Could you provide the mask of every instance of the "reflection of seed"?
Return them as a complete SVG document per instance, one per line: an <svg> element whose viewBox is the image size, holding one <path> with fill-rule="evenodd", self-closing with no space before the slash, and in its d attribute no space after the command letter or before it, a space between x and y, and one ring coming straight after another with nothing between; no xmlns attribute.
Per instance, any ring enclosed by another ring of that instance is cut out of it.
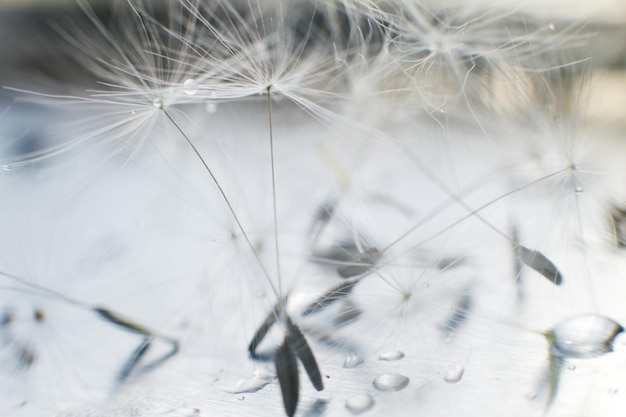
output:
<svg viewBox="0 0 626 417"><path fill-rule="evenodd" d="M468 315L472 307L472 296L469 294L464 294L460 300L458 304L454 310L452 315L450 316L442 330L448 334L446 335L450 335L459 329L463 323L467 320Z"/></svg>
<svg viewBox="0 0 626 417"><path fill-rule="evenodd" d="M36 355L34 351L30 347L26 346L22 348L21 348L19 352L19 361L21 365L27 368L29 368L33 364L36 359Z"/></svg>
<svg viewBox="0 0 626 417"><path fill-rule="evenodd" d="M624 328L613 320L603 316L592 314L583 314L566 320L560 323L545 334L550 344L550 354L557 357L568 358L591 358L600 356L613 350L613 342L616 336L622 332Z"/></svg>
<svg viewBox="0 0 626 417"><path fill-rule="evenodd" d="M12 312L10 311L5 311L3 314L1 319L0 320L0 326L3 327L7 326L8 325L13 322L14 318L14 316Z"/></svg>
<svg viewBox="0 0 626 417"><path fill-rule="evenodd" d="M348 399L345 405L348 410L354 414L359 414L369 410L373 407L374 401L372 397L368 394L359 394Z"/></svg>
<svg viewBox="0 0 626 417"><path fill-rule="evenodd" d="M383 374L375 379L373 382L373 386L377 389L381 391L398 391L404 389L409 383L409 378L403 375L397 374Z"/></svg>

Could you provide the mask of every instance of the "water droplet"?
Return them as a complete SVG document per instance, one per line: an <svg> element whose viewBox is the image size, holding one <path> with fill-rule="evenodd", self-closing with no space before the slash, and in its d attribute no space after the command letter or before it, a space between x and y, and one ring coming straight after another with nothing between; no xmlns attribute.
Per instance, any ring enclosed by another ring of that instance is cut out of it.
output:
<svg viewBox="0 0 626 417"><path fill-rule="evenodd" d="M154 107L158 108L162 108L163 107L163 103L161 99L159 98L154 98L152 102L154 106Z"/></svg>
<svg viewBox="0 0 626 417"><path fill-rule="evenodd" d="M571 365L568 366L568 370L572 371L576 370L576 365L571 364Z"/></svg>
<svg viewBox="0 0 626 417"><path fill-rule="evenodd" d="M136 113L136 110L132 110L131 113L133 115L137 114Z"/></svg>
<svg viewBox="0 0 626 417"><path fill-rule="evenodd" d="M10 171L12 170L12 166L8 164L4 164L3 166L2 164L2 170L6 171Z"/></svg>
<svg viewBox="0 0 626 417"><path fill-rule="evenodd" d="M374 399L368 394L358 394L348 399L345 404L346 408L352 413L356 415L362 413L371 409L374 405Z"/></svg>
<svg viewBox="0 0 626 417"><path fill-rule="evenodd" d="M404 389L409 383L409 378L403 375L397 374L383 374L375 379L373 382L373 386L377 389L381 391L398 391Z"/></svg>
<svg viewBox="0 0 626 417"><path fill-rule="evenodd" d="M240 402L241 401L245 400L245 396L242 395L237 398Z"/></svg>
<svg viewBox="0 0 626 417"><path fill-rule="evenodd" d="M205 107L205 111L208 113L212 114L216 113L218 109L218 105L216 103L212 102L206 102Z"/></svg>
<svg viewBox="0 0 626 417"><path fill-rule="evenodd" d="M583 193L584 190L583 189L581 186L576 186L574 190L576 194L580 194Z"/></svg>
<svg viewBox="0 0 626 417"><path fill-rule="evenodd" d="M461 365L457 365L448 369L444 376L444 381L450 383L456 383L460 381L461 380L464 373L464 369Z"/></svg>
<svg viewBox="0 0 626 417"><path fill-rule="evenodd" d="M379 360L388 361L396 361L401 359L405 356L403 352L401 351L390 351L384 353L379 356Z"/></svg>
<svg viewBox="0 0 626 417"><path fill-rule="evenodd" d="M547 27L550 31L554 31L556 28L556 26L554 22L550 22Z"/></svg>
<svg viewBox="0 0 626 417"><path fill-rule="evenodd" d="M183 90L185 94L191 96L196 94L198 88L198 84L196 80L192 79L188 79L184 81L183 86Z"/></svg>
<svg viewBox="0 0 626 417"><path fill-rule="evenodd" d="M364 362L363 358L360 357L356 355L349 355L344 359L343 368L354 368L363 363Z"/></svg>
<svg viewBox="0 0 626 417"><path fill-rule="evenodd" d="M556 357L569 358L591 358L603 355L613 350L613 341L617 335L623 332L624 328L613 320L606 317L594 314L583 314L566 320L560 323L550 331L546 332L546 336L551 345L550 348L550 354Z"/></svg>
<svg viewBox="0 0 626 417"><path fill-rule="evenodd" d="M255 377L238 381L235 385L225 390L233 394L252 393L259 391L269 383L269 380L270 379L256 376Z"/></svg>

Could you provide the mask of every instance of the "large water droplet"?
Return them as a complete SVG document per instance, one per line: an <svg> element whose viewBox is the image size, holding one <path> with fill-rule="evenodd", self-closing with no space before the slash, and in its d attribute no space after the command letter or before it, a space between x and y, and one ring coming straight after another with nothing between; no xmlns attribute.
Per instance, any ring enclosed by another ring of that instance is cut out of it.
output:
<svg viewBox="0 0 626 417"><path fill-rule="evenodd" d="M383 374L375 379L373 382L373 386L377 389L381 391L398 391L404 389L409 383L409 378L403 375L397 374Z"/></svg>
<svg viewBox="0 0 626 417"><path fill-rule="evenodd" d="M447 370L444 376L444 381L450 383L456 383L460 381L461 380L464 373L464 369L462 366L458 365Z"/></svg>
<svg viewBox="0 0 626 417"><path fill-rule="evenodd" d="M548 29L551 31L554 31L556 28L556 26L554 22L550 22L548 25Z"/></svg>
<svg viewBox="0 0 626 417"><path fill-rule="evenodd" d="M155 98L154 100L153 98L152 104L157 108L162 108L163 104L162 100L159 98Z"/></svg>
<svg viewBox="0 0 626 417"><path fill-rule="evenodd" d="M368 394L359 394L348 399L345 405L347 409L351 412L356 415L362 413L371 409L374 405L374 399Z"/></svg>
<svg viewBox="0 0 626 417"><path fill-rule="evenodd" d="M388 361L396 361L401 359L405 356L403 352L401 351L390 351L384 353L379 356L379 360Z"/></svg>
<svg viewBox="0 0 626 417"><path fill-rule="evenodd" d="M348 355L344 360L343 367L346 368L354 368L363 363L364 362L363 358L360 357L356 355Z"/></svg>
<svg viewBox="0 0 626 417"><path fill-rule="evenodd" d="M613 350L613 342L616 336L624 330L622 326L613 320L606 317L594 314L583 314L566 320L560 323L550 331L546 333L546 337L551 344L550 349L550 354L556 357L569 358L591 358L600 356Z"/></svg>
<svg viewBox="0 0 626 417"><path fill-rule="evenodd" d="M188 79L184 81L183 85L183 89L184 93L191 96L196 94L198 88L198 84L196 80L192 79Z"/></svg>
<svg viewBox="0 0 626 417"><path fill-rule="evenodd" d="M583 190L582 186L576 186L574 190L576 194L580 194L583 193L584 190Z"/></svg>

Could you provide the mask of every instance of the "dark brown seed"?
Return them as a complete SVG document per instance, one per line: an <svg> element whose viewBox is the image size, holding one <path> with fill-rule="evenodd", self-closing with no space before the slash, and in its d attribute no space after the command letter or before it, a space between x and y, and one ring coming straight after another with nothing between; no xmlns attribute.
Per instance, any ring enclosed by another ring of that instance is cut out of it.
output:
<svg viewBox="0 0 626 417"><path fill-rule="evenodd" d="M41 322L45 320L45 315L44 311L38 308L34 310L34 318L37 322Z"/></svg>
<svg viewBox="0 0 626 417"><path fill-rule="evenodd" d="M152 340L149 338L145 338L136 350L132 354L119 373L117 379L119 383L123 383L128 377L132 371L136 366L143 356L145 355L149 348Z"/></svg>
<svg viewBox="0 0 626 417"><path fill-rule="evenodd" d="M302 363L313 386L319 391L324 390L321 374L317 363L312 351L300 329L287 316L286 320L287 330L287 334L286 338L288 343Z"/></svg>
<svg viewBox="0 0 626 417"><path fill-rule="evenodd" d="M288 417L293 417L297 407L299 399L299 380L297 358L288 341L288 337L286 337L283 343L277 350L274 358L276 371L280 387L286 413Z"/></svg>
<svg viewBox="0 0 626 417"><path fill-rule="evenodd" d="M562 275L555 265L547 257L537 250L532 250L520 245L519 244L518 249L520 261L542 275L556 285L561 285L562 281Z"/></svg>
<svg viewBox="0 0 626 417"><path fill-rule="evenodd" d="M258 347L265 337L271 328L276 322L279 316L282 312L283 308L287 301L287 297L283 297L281 301L277 303L256 332L253 338L248 347L249 355L254 359L259 359L256 351Z"/></svg>
<svg viewBox="0 0 626 417"><path fill-rule="evenodd" d="M123 318L114 313L109 310L102 308L93 308L93 311L99 315L103 319L121 327L126 330L135 333L141 334L147 336L151 336L154 334L152 332L137 324Z"/></svg>

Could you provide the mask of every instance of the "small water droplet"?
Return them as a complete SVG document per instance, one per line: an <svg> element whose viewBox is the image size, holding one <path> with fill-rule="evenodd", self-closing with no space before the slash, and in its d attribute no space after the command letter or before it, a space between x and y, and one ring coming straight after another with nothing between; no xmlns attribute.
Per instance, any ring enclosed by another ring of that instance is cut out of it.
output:
<svg viewBox="0 0 626 417"><path fill-rule="evenodd" d="M136 113L136 110L132 110L131 113L133 115L137 114Z"/></svg>
<svg viewBox="0 0 626 417"><path fill-rule="evenodd" d="M267 385L270 382L268 378L261 377L255 376L255 377L238 381L235 385L225 390L233 394L252 393L257 392Z"/></svg>
<svg viewBox="0 0 626 417"><path fill-rule="evenodd" d="M571 364L570 366L569 364L568 368L567 366L568 370L572 371L576 370L576 365Z"/></svg>
<svg viewBox="0 0 626 417"><path fill-rule="evenodd" d="M346 408L352 413L356 415L362 413L371 409L374 405L374 400L371 395L367 394L358 394L348 399L345 404Z"/></svg>
<svg viewBox="0 0 626 417"><path fill-rule="evenodd" d="M152 104L157 108L162 108L163 104L162 100L159 98L155 98L154 100L153 98Z"/></svg>
<svg viewBox="0 0 626 417"><path fill-rule="evenodd" d="M617 388L611 388L610 390L609 388L609 393L613 395L616 395L619 391L619 389Z"/></svg>
<svg viewBox="0 0 626 417"><path fill-rule="evenodd" d="M210 102L206 102L205 107L205 111L208 113L212 114L216 113L218 109L218 105L216 103Z"/></svg>
<svg viewBox="0 0 626 417"><path fill-rule="evenodd" d="M363 363L364 362L363 358L360 357L356 355L349 355L344 359L343 368L354 368Z"/></svg>
<svg viewBox="0 0 626 417"><path fill-rule="evenodd" d="M601 356L613 350L613 341L617 335L623 332L624 328L613 320L606 317L594 314L583 314L563 321L556 326L550 331L545 334L550 342L550 354L556 357L569 358L591 358Z"/></svg>
<svg viewBox="0 0 626 417"><path fill-rule="evenodd" d="M550 22L547 27L550 31L554 31L556 28L556 26L554 22Z"/></svg>
<svg viewBox="0 0 626 417"><path fill-rule="evenodd" d="M188 79L184 81L183 86L183 90L185 94L191 96L196 94L198 88L198 84L196 80L192 79Z"/></svg>
<svg viewBox="0 0 626 417"><path fill-rule="evenodd" d="M381 391L398 391L404 389L409 383L409 378L403 375L397 374L383 374L375 379L373 382L373 386L377 389Z"/></svg>
<svg viewBox="0 0 626 417"><path fill-rule="evenodd" d="M12 170L12 166L8 164L4 164L3 166L2 164L2 170L6 171L10 171Z"/></svg>
<svg viewBox="0 0 626 417"><path fill-rule="evenodd" d="M456 383L460 381L461 380L464 373L464 369L461 365L457 365L447 370L444 376L444 381L450 383Z"/></svg>
<svg viewBox="0 0 626 417"><path fill-rule="evenodd" d="M396 361L401 359L405 356L403 352L401 351L390 351L384 353L379 356L379 360L388 361Z"/></svg>
<svg viewBox="0 0 626 417"><path fill-rule="evenodd" d="M583 189L581 186L576 186L574 190L576 194L580 194L583 193L584 190Z"/></svg>
<svg viewBox="0 0 626 417"><path fill-rule="evenodd" d="M242 395L237 398L240 402L241 401L245 400L245 396Z"/></svg>

